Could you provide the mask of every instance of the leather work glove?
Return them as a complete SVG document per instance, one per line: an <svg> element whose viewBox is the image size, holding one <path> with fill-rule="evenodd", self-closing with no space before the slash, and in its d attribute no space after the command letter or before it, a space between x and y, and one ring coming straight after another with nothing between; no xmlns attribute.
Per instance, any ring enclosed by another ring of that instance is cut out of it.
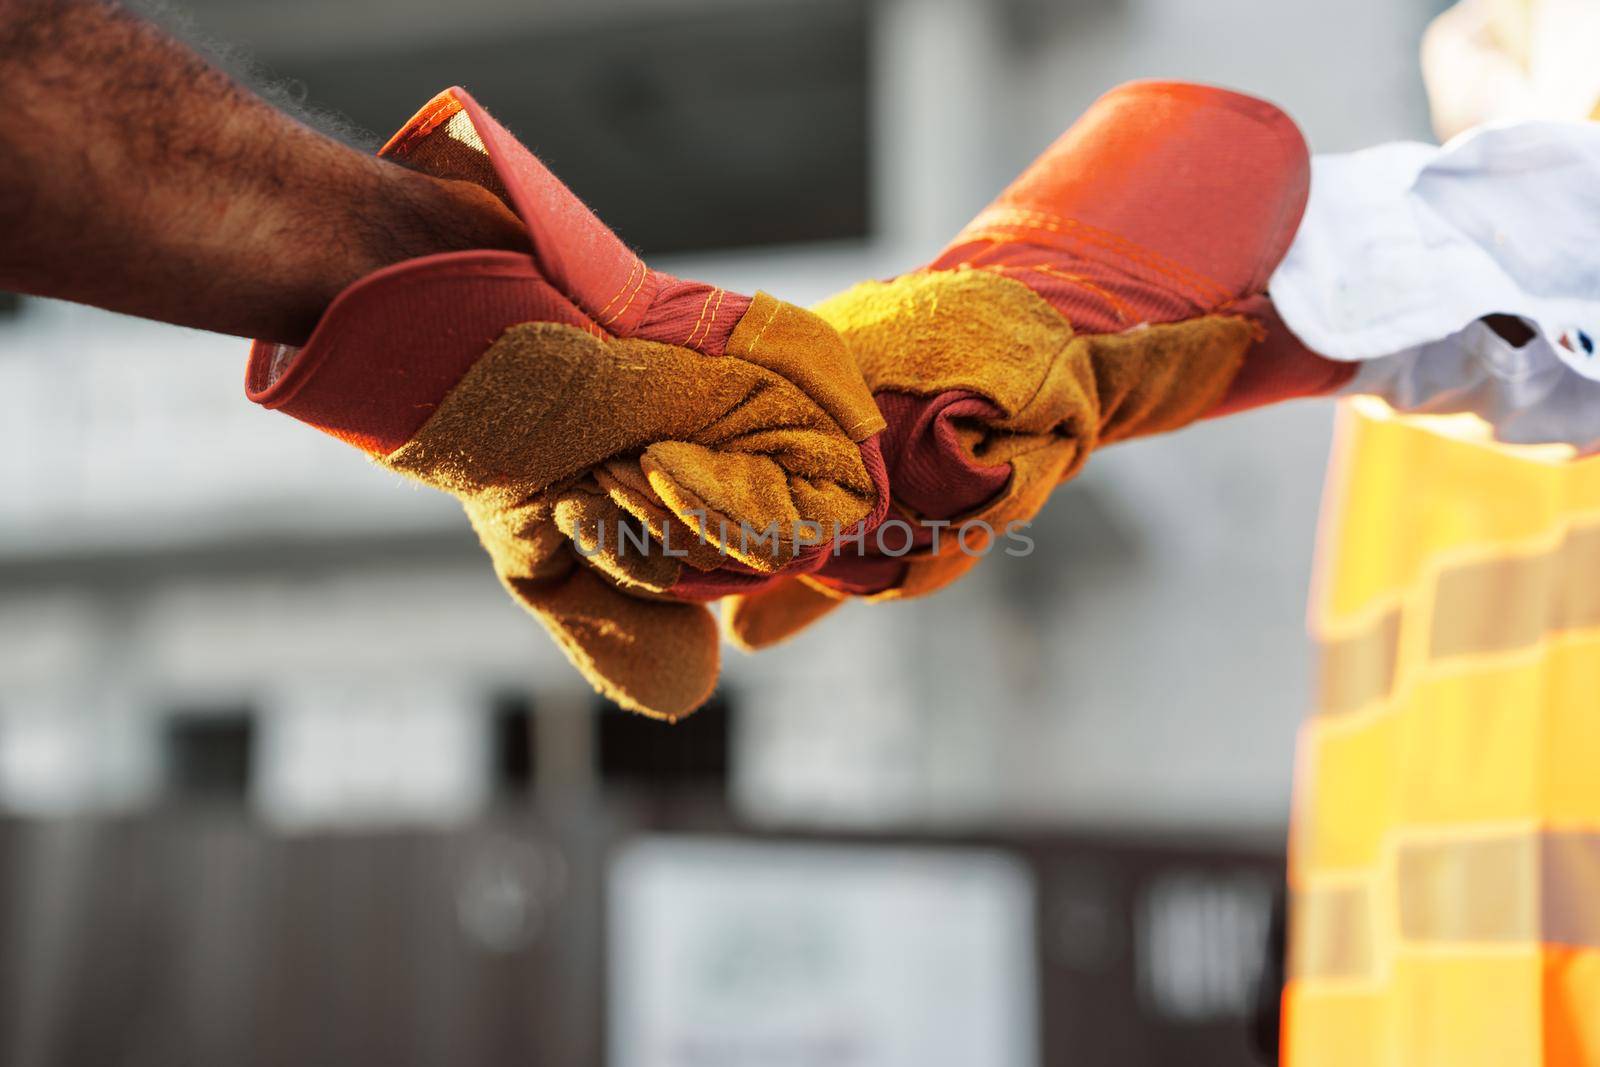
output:
<svg viewBox="0 0 1600 1067"><path fill-rule="evenodd" d="M718 632L705 601L823 561L830 531L879 522L889 500L876 436L885 425L842 339L818 316L764 295L749 297L652 271L468 95L454 88L435 98L386 145L381 154L436 177L472 180L497 194L526 224L534 253L471 251L405 261L358 280L334 301L302 349L256 342L247 373L248 396L360 447L382 465L460 497L503 585L547 627L572 662L599 691L632 710L671 719L691 712L712 693L718 673Z"/></svg>
<svg viewBox="0 0 1600 1067"><path fill-rule="evenodd" d="M892 494L891 521L806 576L783 576L727 603L723 621L734 643L754 649L782 640L852 595L884 599L927 595L963 575L992 541L1035 514L1055 487L1076 473L1096 447L1178 428L1197 419L1339 388L1351 370L1306 351L1275 316L1265 286L1299 226L1309 187L1309 155L1294 122L1271 104L1228 91L1190 84L1145 82L1123 86L1101 98L928 266L895 279L858 285L813 309L843 335L889 424L882 441Z"/></svg>

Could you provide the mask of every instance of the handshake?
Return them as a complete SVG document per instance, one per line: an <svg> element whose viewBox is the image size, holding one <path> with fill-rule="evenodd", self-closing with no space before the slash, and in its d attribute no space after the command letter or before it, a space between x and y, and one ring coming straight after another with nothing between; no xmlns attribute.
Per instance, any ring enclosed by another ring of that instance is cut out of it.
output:
<svg viewBox="0 0 1600 1067"><path fill-rule="evenodd" d="M1264 290L1297 230L1308 192L1309 158L1296 126L1272 105L1222 90L1173 83L1135 83L1107 94L926 266L890 280L860 283L808 311L761 293L749 296L652 271L462 89L443 92L383 148L383 156L441 178L472 180L497 195L526 224L534 254L474 250L405 261L361 279L336 298L303 348L255 343L247 372L249 397L350 442L385 466L459 497L504 586L540 620L591 684L623 707L673 720L708 699L719 675L719 630L707 603L722 600L721 626L736 645L757 650L797 632L849 597L888 599L928 594L957 579L988 551L1026 542L1022 527L1098 446L1260 404L1336 390L1350 371L1303 348L1278 319Z"/></svg>

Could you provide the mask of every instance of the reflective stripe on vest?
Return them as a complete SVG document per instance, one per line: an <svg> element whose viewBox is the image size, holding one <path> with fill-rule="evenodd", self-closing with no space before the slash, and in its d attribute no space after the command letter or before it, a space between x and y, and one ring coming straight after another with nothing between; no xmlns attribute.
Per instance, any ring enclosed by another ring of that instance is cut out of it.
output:
<svg viewBox="0 0 1600 1067"><path fill-rule="evenodd" d="M1311 623L1324 651L1317 706L1302 731L1290 857L1290 983L1285 997L1284 1061L1292 1066L1575 1067L1600 1063L1600 462L1546 463L1429 433L1407 423L1345 411L1330 482Z"/></svg>

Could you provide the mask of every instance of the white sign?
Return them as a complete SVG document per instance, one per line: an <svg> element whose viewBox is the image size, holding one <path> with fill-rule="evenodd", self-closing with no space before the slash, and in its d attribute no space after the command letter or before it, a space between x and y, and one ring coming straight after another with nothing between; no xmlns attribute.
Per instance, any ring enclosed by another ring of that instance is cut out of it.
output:
<svg viewBox="0 0 1600 1067"><path fill-rule="evenodd" d="M609 1063L614 1067L1036 1067L1038 1027L1031 879L1023 864L1001 853L982 850L805 845L658 836L634 842L618 855L609 873Z"/></svg>

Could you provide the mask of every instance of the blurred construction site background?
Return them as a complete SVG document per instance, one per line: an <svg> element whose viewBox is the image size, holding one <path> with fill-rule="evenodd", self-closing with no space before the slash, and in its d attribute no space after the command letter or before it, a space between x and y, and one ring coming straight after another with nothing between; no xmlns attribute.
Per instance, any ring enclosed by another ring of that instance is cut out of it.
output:
<svg viewBox="0 0 1600 1067"><path fill-rule="evenodd" d="M10 1067L219 1064L993 1067L1247 1064L1270 1036L1277 983L1274 930L1297 725L1313 680L1302 620L1332 405L1293 404L1106 452L1040 516L1030 558L996 558L937 599L890 607L851 606L780 651L731 659L717 702L675 729L600 704L497 585L457 507L241 396L245 343L42 300L9 300L0 306L0 1057ZM160 14L287 100L376 143L443 86L463 83L654 263L672 272L807 303L859 278L899 273L930 254L1104 89L1136 76L1206 80L1267 96L1294 114L1317 152L1428 135L1416 47L1434 0L743 0L185 0Z"/></svg>

